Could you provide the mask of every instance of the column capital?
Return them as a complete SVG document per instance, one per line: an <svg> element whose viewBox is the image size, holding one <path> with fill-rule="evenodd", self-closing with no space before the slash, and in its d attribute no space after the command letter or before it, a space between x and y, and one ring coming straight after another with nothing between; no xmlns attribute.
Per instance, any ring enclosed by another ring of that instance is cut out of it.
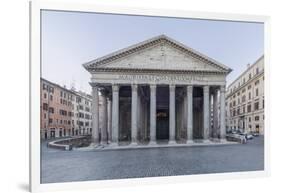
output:
<svg viewBox="0 0 281 193"><path fill-rule="evenodd" d="M226 89L225 85L221 85L220 88L220 92L225 92L226 90Z"/></svg>
<svg viewBox="0 0 281 193"><path fill-rule="evenodd" d="M138 87L138 85L137 84L133 84L131 85L132 91L137 91Z"/></svg>
<svg viewBox="0 0 281 193"><path fill-rule="evenodd" d="M192 92L193 90L193 85L187 85L187 90L188 92Z"/></svg>
<svg viewBox="0 0 281 193"><path fill-rule="evenodd" d="M117 84L113 84L112 87L112 91L114 92L118 92L119 91L119 87L121 87Z"/></svg>
<svg viewBox="0 0 281 193"><path fill-rule="evenodd" d="M150 90L152 91L156 91L157 85L155 84L150 84Z"/></svg>
<svg viewBox="0 0 281 193"><path fill-rule="evenodd" d="M176 89L175 84L171 84L169 85L170 91L175 91L175 87Z"/></svg>
<svg viewBox="0 0 281 193"><path fill-rule="evenodd" d="M107 97L109 93L109 91L105 88L100 88L99 90L102 96Z"/></svg>
<svg viewBox="0 0 281 193"><path fill-rule="evenodd" d="M209 85L204 85L203 87L204 93L209 93Z"/></svg>
<svg viewBox="0 0 281 193"><path fill-rule="evenodd" d="M97 83L90 82L92 83L88 83L90 84L92 88L97 87L100 85Z"/></svg>

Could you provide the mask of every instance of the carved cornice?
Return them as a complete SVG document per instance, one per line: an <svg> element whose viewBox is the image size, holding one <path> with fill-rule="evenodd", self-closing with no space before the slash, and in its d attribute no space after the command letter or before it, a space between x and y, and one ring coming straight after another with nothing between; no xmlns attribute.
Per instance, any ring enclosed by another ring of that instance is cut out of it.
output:
<svg viewBox="0 0 281 193"><path fill-rule="evenodd" d="M92 72L131 72L138 73L136 72L149 73L153 73L158 72L162 74L168 74L172 73L179 74L185 73L190 74L190 73L203 74L226 74L226 72L214 71L195 70L176 70L158 69L151 69L131 68L94 68L93 67Z"/></svg>

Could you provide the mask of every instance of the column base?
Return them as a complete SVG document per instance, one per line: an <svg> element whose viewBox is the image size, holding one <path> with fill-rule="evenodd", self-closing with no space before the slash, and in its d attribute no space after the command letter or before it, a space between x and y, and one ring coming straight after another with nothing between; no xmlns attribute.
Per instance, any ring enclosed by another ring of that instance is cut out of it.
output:
<svg viewBox="0 0 281 193"><path fill-rule="evenodd" d="M130 146L137 146L138 145L137 142L132 142L131 141Z"/></svg>
<svg viewBox="0 0 281 193"><path fill-rule="evenodd" d="M147 144L150 145L157 145L156 141L151 141Z"/></svg>
<svg viewBox="0 0 281 193"><path fill-rule="evenodd" d="M175 140L169 140L168 144L177 144Z"/></svg>
<svg viewBox="0 0 281 193"><path fill-rule="evenodd" d="M107 141L101 141L101 145L105 146L108 145Z"/></svg>
<svg viewBox="0 0 281 193"><path fill-rule="evenodd" d="M90 145L90 147L92 147L96 148L97 147L101 145L98 143L94 143L93 141Z"/></svg>
<svg viewBox="0 0 281 193"><path fill-rule="evenodd" d="M108 145L111 147L115 147L118 146L118 143L116 142L112 142Z"/></svg>
<svg viewBox="0 0 281 193"><path fill-rule="evenodd" d="M208 139L204 139L203 142L204 143L210 143L212 142Z"/></svg>
<svg viewBox="0 0 281 193"><path fill-rule="evenodd" d="M187 139L186 144L193 144L195 142L192 140L188 140Z"/></svg>

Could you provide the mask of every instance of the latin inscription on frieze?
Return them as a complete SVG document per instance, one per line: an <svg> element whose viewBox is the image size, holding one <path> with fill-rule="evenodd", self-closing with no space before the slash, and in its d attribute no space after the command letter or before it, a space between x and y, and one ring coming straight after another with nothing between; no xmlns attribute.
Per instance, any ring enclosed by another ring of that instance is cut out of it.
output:
<svg viewBox="0 0 281 193"><path fill-rule="evenodd" d="M122 80L135 81L133 80L142 81L147 81L156 82L167 81L171 82L178 81L190 82L197 81L207 81L205 77L202 75L176 75L172 76L160 75L119 75L118 79Z"/></svg>

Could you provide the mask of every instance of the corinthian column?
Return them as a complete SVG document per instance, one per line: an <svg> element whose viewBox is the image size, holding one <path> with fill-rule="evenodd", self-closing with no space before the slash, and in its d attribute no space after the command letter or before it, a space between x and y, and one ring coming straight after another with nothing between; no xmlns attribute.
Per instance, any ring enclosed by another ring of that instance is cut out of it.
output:
<svg viewBox="0 0 281 193"><path fill-rule="evenodd" d="M132 116L131 123L131 145L136 145L137 143L137 115L138 115L137 111L137 107L138 101L137 103L138 97L138 86L135 84L133 84L131 88L132 88L132 100L131 111L132 115L131 118Z"/></svg>
<svg viewBox="0 0 281 193"><path fill-rule="evenodd" d="M209 107L209 99L210 101L209 94L209 86L204 86L204 114L203 112L204 116L204 142L207 142L209 137L209 112L210 114Z"/></svg>
<svg viewBox="0 0 281 193"><path fill-rule="evenodd" d="M111 98L108 98L108 121L107 125L108 133L108 142L111 143L112 139L112 103Z"/></svg>
<svg viewBox="0 0 281 193"><path fill-rule="evenodd" d="M92 132L92 141L93 145L98 145L99 143L99 110L99 105L98 86L94 84L92 84L92 123L93 127Z"/></svg>
<svg viewBox="0 0 281 193"><path fill-rule="evenodd" d="M213 135L212 135L214 139L217 139L218 137L218 93L217 89L214 90L213 101Z"/></svg>
<svg viewBox="0 0 281 193"><path fill-rule="evenodd" d="M112 143L113 145L117 145L119 136L119 85L113 85L112 88Z"/></svg>
<svg viewBox="0 0 281 193"><path fill-rule="evenodd" d="M149 144L151 145L156 144L156 85L150 85L150 140Z"/></svg>
<svg viewBox="0 0 281 193"><path fill-rule="evenodd" d="M225 87L224 85L220 87L220 116L221 114L220 119L220 139L221 141L225 141L226 134L225 121Z"/></svg>
<svg viewBox="0 0 281 193"><path fill-rule="evenodd" d="M108 94L106 90L105 89L101 89L101 97L100 95L101 101L101 112L100 110L101 116L101 127L100 125L101 133L101 144L106 145L107 143L107 113L108 115L107 106L107 100L106 95Z"/></svg>
<svg viewBox="0 0 281 193"><path fill-rule="evenodd" d="M173 144L174 142L175 144L175 117L176 119L175 112L175 85L170 85L169 88L170 92L169 101L170 99L169 104L169 143Z"/></svg>
<svg viewBox="0 0 281 193"><path fill-rule="evenodd" d="M187 141L188 143L192 143L193 141L193 87L192 85L188 85L187 88L187 101L188 99L187 104Z"/></svg>

